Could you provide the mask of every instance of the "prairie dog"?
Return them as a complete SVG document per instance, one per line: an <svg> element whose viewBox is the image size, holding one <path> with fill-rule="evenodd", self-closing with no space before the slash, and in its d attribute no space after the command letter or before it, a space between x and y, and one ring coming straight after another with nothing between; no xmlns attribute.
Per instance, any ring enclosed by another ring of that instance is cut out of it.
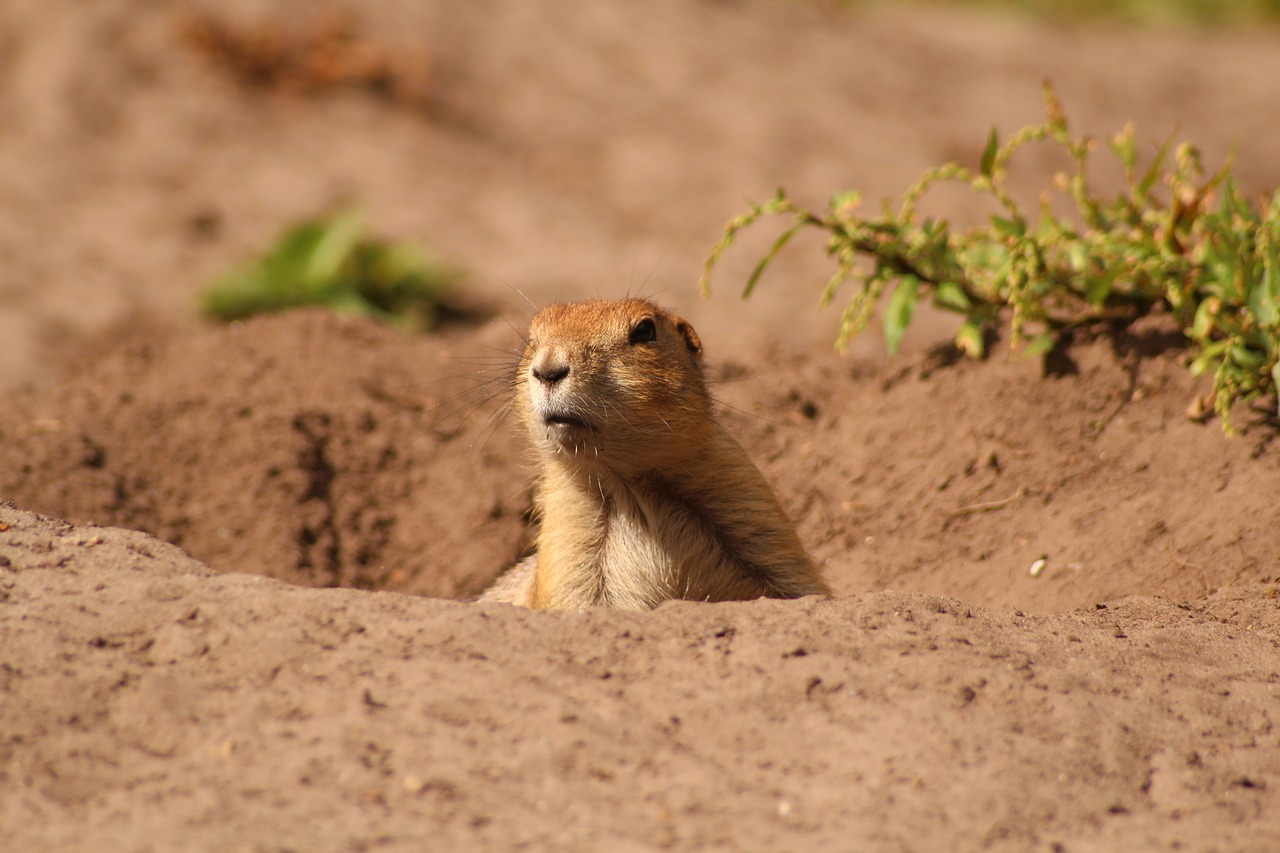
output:
<svg viewBox="0 0 1280 853"><path fill-rule="evenodd" d="M599 605L643 612L670 598L712 601L797 597L830 593L767 482L741 447L717 424L704 374L701 343L690 323L643 299L552 304L534 316L516 378L516 408L532 442L540 470L536 502L542 520L534 555L504 574L479 598L537 608L579 609Z"/></svg>

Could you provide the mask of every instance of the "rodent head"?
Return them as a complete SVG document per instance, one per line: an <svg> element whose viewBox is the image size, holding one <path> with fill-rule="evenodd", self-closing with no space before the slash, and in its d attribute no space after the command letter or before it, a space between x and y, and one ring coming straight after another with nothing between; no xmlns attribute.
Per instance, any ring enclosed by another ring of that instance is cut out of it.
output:
<svg viewBox="0 0 1280 853"><path fill-rule="evenodd" d="M619 473L645 472L699 451L714 427L702 365L702 345L690 323L645 300L629 299L615 301L597 300L552 305L537 313L532 322L517 378L517 402L538 452L557 454L584 466L599 467Z"/></svg>

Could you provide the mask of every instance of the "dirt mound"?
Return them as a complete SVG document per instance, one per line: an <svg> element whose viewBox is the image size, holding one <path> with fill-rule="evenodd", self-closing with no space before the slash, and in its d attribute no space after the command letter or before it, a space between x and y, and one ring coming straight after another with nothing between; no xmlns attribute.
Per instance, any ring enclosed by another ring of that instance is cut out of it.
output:
<svg viewBox="0 0 1280 853"><path fill-rule="evenodd" d="M543 613L348 590L307 590L248 575L214 575L153 538L126 531L68 526L3 505L0 584L2 649L0 840L8 850L251 846L255 849L509 849L523 845L564 849L885 849L1273 849L1280 839L1276 814L1280 607L1255 586L1184 607L1144 598L1079 613L1034 617L982 610L947 598L889 592L845 599L712 605L672 603L651 614Z"/></svg>
<svg viewBox="0 0 1280 853"><path fill-rule="evenodd" d="M1043 361L998 355L986 364L947 363L945 350L902 367L853 362L764 340L706 341L726 424L762 464L838 592L896 589L958 596L975 603L1050 612L1141 593L1188 600L1234 584L1280 578L1280 529L1272 523L1280 463L1273 427L1242 410L1243 436L1227 439L1217 423L1195 424L1182 411L1200 389L1183 368L1175 330L1156 317L1118 338L1083 341L1054 358L1057 375L1045 378ZM56 388L14 396L0 420L0 492L22 506L62 518L147 530L220 570L255 572L295 583L389 589L458 599L475 593L527 546L530 471L516 425L504 416L517 336L505 322L436 339L409 338L366 321L344 320L316 311L260 319L234 327L123 348Z"/></svg>
<svg viewBox="0 0 1280 853"><path fill-rule="evenodd" d="M473 595L500 566L518 557L530 484L510 430L500 429L475 407L492 389L477 362L510 361L514 357L492 352L480 334L461 338L410 338L371 322L344 320L318 310L263 319L191 336L127 346L86 370L74 381L48 392L17 395L0 420L5 449L0 452L0 494L53 515L145 530L224 570L255 572L295 583L397 589L445 597Z"/></svg>

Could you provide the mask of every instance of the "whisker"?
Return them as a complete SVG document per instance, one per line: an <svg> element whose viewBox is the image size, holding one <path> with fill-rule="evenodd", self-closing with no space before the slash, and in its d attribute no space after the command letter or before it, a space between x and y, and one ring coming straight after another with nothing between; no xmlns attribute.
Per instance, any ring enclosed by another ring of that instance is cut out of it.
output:
<svg viewBox="0 0 1280 853"><path fill-rule="evenodd" d="M641 285L639 294L643 294L646 287L656 274L660 268L665 259L665 255L660 255L654 266ZM666 288L652 295L656 296L666 291Z"/></svg>
<svg viewBox="0 0 1280 853"><path fill-rule="evenodd" d="M757 381L763 378L759 375L755 374L746 374L748 375L729 377L722 376L716 377L709 377L705 380L708 385L730 384L735 383Z"/></svg>
<svg viewBox="0 0 1280 853"><path fill-rule="evenodd" d="M458 430L467 423L475 412L480 410L490 401L504 393L507 387L506 381L493 379L446 399L426 410L433 415L433 425L437 426L462 413L462 419L457 425Z"/></svg>
<svg viewBox="0 0 1280 853"><path fill-rule="evenodd" d="M515 326L511 322L504 314L502 318L504 322L511 330L523 343L526 348L528 346L529 342L526 336Z"/></svg>
<svg viewBox="0 0 1280 853"><path fill-rule="evenodd" d="M434 404L431 409L439 408L473 395L483 394L497 386L507 384L507 378L503 376L493 376L480 379L476 379L469 387L448 396ZM459 378L468 378L468 374L454 379L455 382Z"/></svg>
<svg viewBox="0 0 1280 853"><path fill-rule="evenodd" d="M513 403L509 400L493 412L481 427L478 435L479 445L474 441L468 446L474 453L472 463L474 467L479 464L480 458L488 444L499 428L513 409Z"/></svg>
<svg viewBox="0 0 1280 853"><path fill-rule="evenodd" d="M608 412L611 408L620 420L628 427L635 430L636 426L627 417L625 412L618 404L602 398L599 402L607 423Z"/></svg>
<svg viewBox="0 0 1280 853"><path fill-rule="evenodd" d="M489 435L496 431L496 427L501 424L514 408L514 400L508 399L500 405L489 415L481 426L480 431L482 435L486 429L489 429Z"/></svg>
<svg viewBox="0 0 1280 853"><path fill-rule="evenodd" d="M710 399L716 404L725 408L739 413L768 424L779 426L794 426L791 423L770 418L729 403L719 397L711 396Z"/></svg>
<svg viewBox="0 0 1280 853"><path fill-rule="evenodd" d="M530 318L539 311L539 306L525 293L519 288L509 282L500 276L495 275L494 278L510 290L520 296L530 307L533 311L529 315Z"/></svg>
<svg viewBox="0 0 1280 853"><path fill-rule="evenodd" d="M479 344L477 348L493 352L506 354L514 357L518 360L523 354L523 348L514 348L501 347L485 344ZM521 337L521 341L525 339L517 331L517 335Z"/></svg>
<svg viewBox="0 0 1280 853"><path fill-rule="evenodd" d="M487 356L485 355L461 356L451 359L452 362L465 365L473 365L482 367L507 366L513 366L519 362L520 357L518 353L512 352L508 354Z"/></svg>
<svg viewBox="0 0 1280 853"><path fill-rule="evenodd" d="M497 366L462 372L444 373L434 378L399 386L401 390L416 388L422 388L447 382L453 382L470 379L486 382L493 381L500 377L505 378L508 374L506 367L501 365L501 370Z"/></svg>

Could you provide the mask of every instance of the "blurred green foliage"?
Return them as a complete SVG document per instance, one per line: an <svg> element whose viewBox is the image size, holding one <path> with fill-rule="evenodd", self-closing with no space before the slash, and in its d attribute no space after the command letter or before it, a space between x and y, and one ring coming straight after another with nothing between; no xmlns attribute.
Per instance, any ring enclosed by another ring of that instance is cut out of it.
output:
<svg viewBox="0 0 1280 853"><path fill-rule="evenodd" d="M978 8L1039 18L1057 22L1118 21L1130 24L1236 26L1280 21L1280 0L916 0L923 5ZM855 8L884 4L884 0L836 0L838 7Z"/></svg>
<svg viewBox="0 0 1280 853"><path fill-rule="evenodd" d="M336 312L374 317L409 331L426 331L434 326L444 294L459 278L458 273L429 261L422 253L404 244L381 241L368 236L357 215L347 212L330 217L303 222L287 230L264 256L249 262L211 285L200 297L200 307L206 315L228 322L259 314L306 306L325 306Z"/></svg>
<svg viewBox="0 0 1280 853"><path fill-rule="evenodd" d="M1214 377L1212 406L1231 432L1230 409L1236 402L1275 392L1280 385L1280 193L1252 204L1232 182L1229 162L1206 177L1196 148L1166 141L1147 165L1139 167L1135 129L1129 124L1108 145L1124 170L1123 186L1113 195L1098 194L1088 180L1089 159L1097 146L1091 138L1072 136L1055 92L1045 83L1046 122L1024 128L1002 143L993 128L975 171L953 162L929 171L905 193L897 211L886 201L879 215L859 216L860 193L836 193L825 212L815 213L790 201L783 192L730 221L707 261L701 285L706 292L713 267L741 230L765 216L784 216L792 220L749 276L743 296L749 295L772 259L803 228L827 232L827 251L839 267L821 294L825 305L849 282L856 284L842 316L838 346L863 330L879 306L887 345L894 352L920 298L929 297L935 306L962 315L954 343L971 357L983 357L986 333L1007 324L1013 348L1035 355L1052 349L1065 330L1109 321L1128 322L1161 305L1175 317L1191 344L1190 370ZM1039 211L1025 210L1006 187L1008 162L1019 149L1034 141L1060 146L1075 165L1071 173L1060 173L1040 196ZM963 183L993 200L999 212L975 229L957 233L946 221L919 216L916 205L931 186L944 181Z"/></svg>

